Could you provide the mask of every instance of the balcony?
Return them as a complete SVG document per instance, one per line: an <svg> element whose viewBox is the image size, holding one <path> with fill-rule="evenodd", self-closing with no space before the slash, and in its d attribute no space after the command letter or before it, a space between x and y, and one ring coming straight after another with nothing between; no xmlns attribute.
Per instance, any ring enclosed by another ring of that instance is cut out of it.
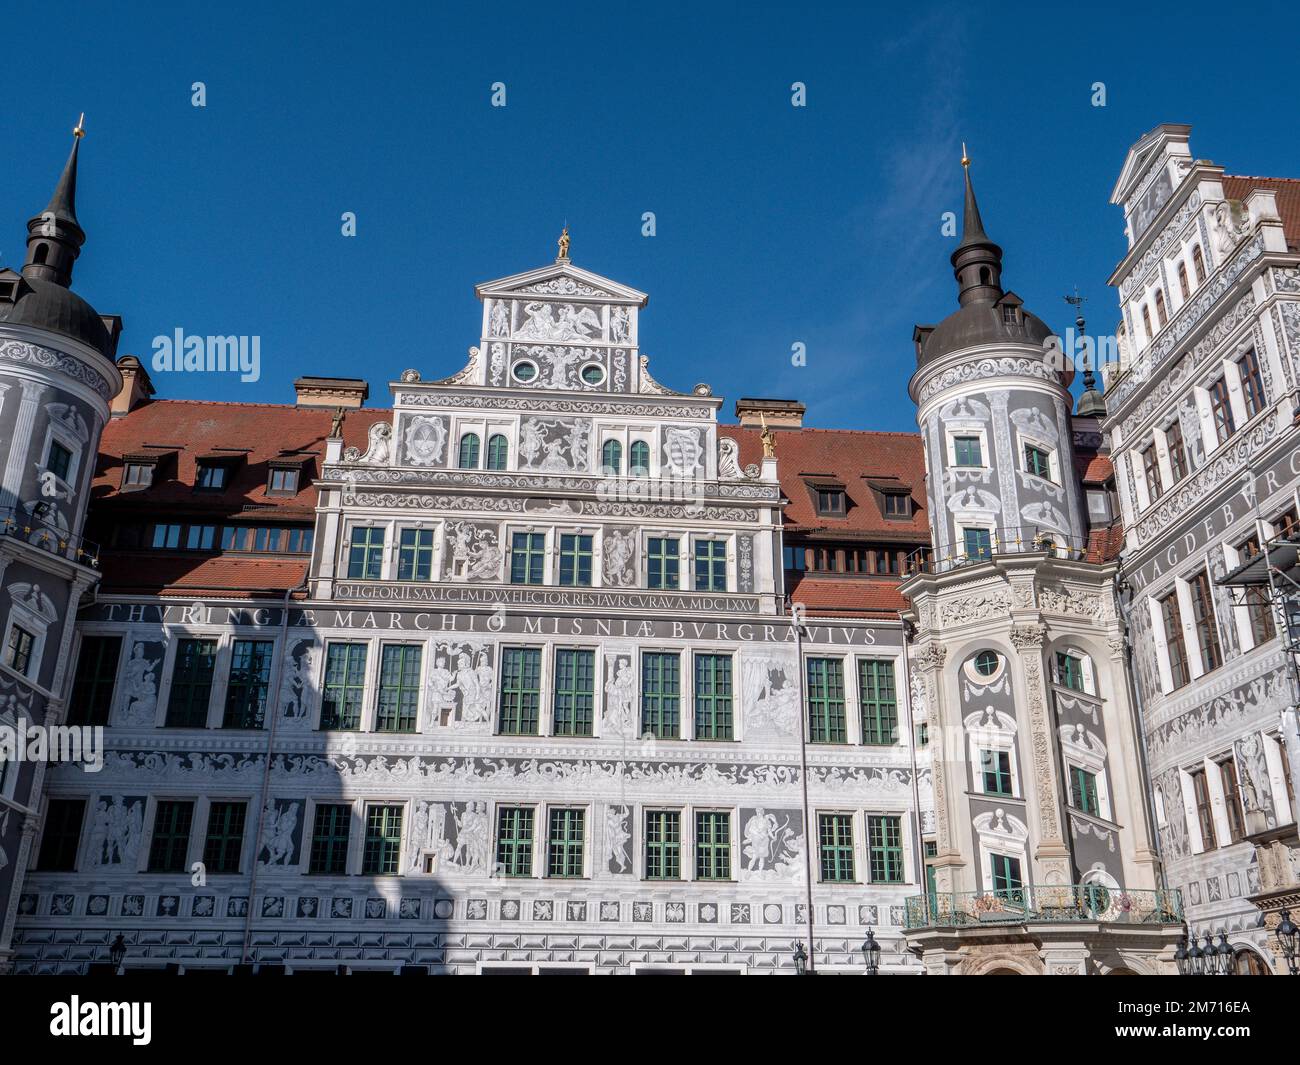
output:
<svg viewBox="0 0 1300 1065"><path fill-rule="evenodd" d="M978 530L978 536L969 535L960 543L952 545L944 552L936 552L932 559L923 559L919 550L908 557L904 572L909 577L918 573L939 574L965 566L991 561L996 557L1021 554L1042 554L1071 561L1086 561L1088 554L1088 541L1039 526L1016 526Z"/></svg>
<svg viewBox="0 0 1300 1065"><path fill-rule="evenodd" d="M1043 885L986 891L943 893L909 897L906 901L905 926L908 930L927 928L976 928L1004 925L1082 922L1154 926L1183 923L1182 895L1176 890L1162 891L1109 889L1099 884L1081 885Z"/></svg>
<svg viewBox="0 0 1300 1065"><path fill-rule="evenodd" d="M100 553L100 544L70 534L15 508L0 509L0 535L20 539L32 546L92 568L98 568Z"/></svg>

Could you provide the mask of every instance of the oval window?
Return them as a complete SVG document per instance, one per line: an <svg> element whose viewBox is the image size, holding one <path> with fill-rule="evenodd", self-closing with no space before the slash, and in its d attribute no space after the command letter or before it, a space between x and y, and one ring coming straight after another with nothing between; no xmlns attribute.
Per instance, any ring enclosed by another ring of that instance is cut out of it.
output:
<svg viewBox="0 0 1300 1065"><path fill-rule="evenodd" d="M988 677L997 672L999 665L999 657L994 651L982 651L974 658L974 665L975 671L982 676Z"/></svg>
<svg viewBox="0 0 1300 1065"><path fill-rule="evenodd" d="M538 372L537 367L533 362L522 361L515 364L512 371L514 377L518 381L526 383L535 379Z"/></svg>
<svg viewBox="0 0 1300 1065"><path fill-rule="evenodd" d="M582 367L581 372L581 377L584 382L589 385L599 385L605 380L605 372L603 367L596 363L590 363Z"/></svg>

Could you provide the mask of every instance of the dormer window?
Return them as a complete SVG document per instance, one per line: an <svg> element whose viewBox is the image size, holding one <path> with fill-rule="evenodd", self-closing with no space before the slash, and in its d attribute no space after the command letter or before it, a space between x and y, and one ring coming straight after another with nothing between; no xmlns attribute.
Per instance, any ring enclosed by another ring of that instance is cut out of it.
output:
<svg viewBox="0 0 1300 1065"><path fill-rule="evenodd" d="M296 467L273 467L269 472L266 492L275 494L292 495L298 493L300 470Z"/></svg>
<svg viewBox="0 0 1300 1065"><path fill-rule="evenodd" d="M123 487L142 488L149 487L152 483L155 463L137 462L129 462L125 465L122 483Z"/></svg>
<svg viewBox="0 0 1300 1065"><path fill-rule="evenodd" d="M196 478L196 488L206 490L222 490L227 486L229 478L229 469L225 464L211 462L198 464Z"/></svg>
<svg viewBox="0 0 1300 1065"><path fill-rule="evenodd" d="M1013 326L1018 323L1017 308L1013 305L1002 305L1002 320L1004 324Z"/></svg>
<svg viewBox="0 0 1300 1065"><path fill-rule="evenodd" d="M841 487L820 487L815 489L818 514L824 516L841 517L845 515L847 507L847 498L845 490Z"/></svg>
<svg viewBox="0 0 1300 1065"><path fill-rule="evenodd" d="M883 499L883 513L886 518L904 519L911 517L911 498L908 493L895 491L886 491L882 493Z"/></svg>

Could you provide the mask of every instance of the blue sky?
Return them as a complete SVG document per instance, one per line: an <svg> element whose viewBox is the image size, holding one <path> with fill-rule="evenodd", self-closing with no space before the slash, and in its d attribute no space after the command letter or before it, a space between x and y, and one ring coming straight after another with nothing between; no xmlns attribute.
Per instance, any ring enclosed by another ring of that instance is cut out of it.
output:
<svg viewBox="0 0 1300 1065"><path fill-rule="evenodd" d="M1124 248L1121 213L1107 202L1128 146L1162 120L1193 124L1192 151L1240 174L1300 176L1300 141L1276 120L1295 93L1294 63L1286 50L1286 7L1261 5L1245 25L1218 5L1179 3L1175 14L1097 2L1053 13L1033 5L669 4L629 12L618 5L233 4L168 11L133 4L21 5L9 16L9 104L0 114L4 212L0 213L0 263L21 266L26 222L48 199L79 111L87 112L77 211L89 235L74 286L100 310L126 320L120 352L149 356L153 336L174 332L260 335L263 365L259 383L176 374L155 381L160 397L292 402L292 379L303 374L367 377L373 406L388 402L387 383L410 366L432 379L459 370L480 326L473 284L551 262L560 225L569 221L574 263L650 293L640 335L657 379L683 390L704 379L731 405L742 394L800 399L813 426L911 430L912 324L937 321L956 306L941 213L960 209L960 141L968 141L986 227L1006 251L1005 283L1058 329L1071 319L1062 295L1079 285L1094 330L1113 328L1117 301L1104 282ZM357 237L340 235L342 212L357 213ZM507 107L490 106L491 83L506 83ZM792 82L807 84L807 107L791 107ZM207 107L191 106L193 82L206 83ZM643 212L655 212L657 236L641 236ZM1095 81L1106 83L1106 107L1090 105ZM793 343L806 344L807 366L791 366Z"/></svg>

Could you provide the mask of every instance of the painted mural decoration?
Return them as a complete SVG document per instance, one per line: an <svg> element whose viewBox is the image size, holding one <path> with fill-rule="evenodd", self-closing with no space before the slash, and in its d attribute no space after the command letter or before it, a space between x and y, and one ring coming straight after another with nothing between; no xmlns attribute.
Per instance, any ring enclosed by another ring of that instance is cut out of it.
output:
<svg viewBox="0 0 1300 1065"><path fill-rule="evenodd" d="M796 664L793 656L765 655L748 655L741 658L742 682L747 701L746 736L755 740L786 741L796 738L800 722L800 710L796 679Z"/></svg>
<svg viewBox="0 0 1300 1065"><path fill-rule="evenodd" d="M520 425L519 456L521 468L534 471L567 473L587 470L591 422L579 419L533 417L523 418Z"/></svg>
<svg viewBox="0 0 1300 1065"><path fill-rule="evenodd" d="M131 650L122 671L118 700L117 725L129 727L152 727L156 722L159 682L162 666L166 653L166 642L159 640L136 640L131 643Z"/></svg>
<svg viewBox="0 0 1300 1065"><path fill-rule="evenodd" d="M426 682L427 701L426 733L442 728L476 733L491 732L495 700L496 676L492 661L492 649L487 643L478 641L436 643Z"/></svg>
<svg viewBox="0 0 1300 1065"><path fill-rule="evenodd" d="M802 816L799 810L742 807L740 811L741 834L743 841L739 877L743 881L800 882L805 876L805 842L802 830Z"/></svg>
<svg viewBox="0 0 1300 1065"><path fill-rule="evenodd" d="M606 526L602 538L602 571L603 585L609 587L630 587L636 584L636 571L635 560L637 536L635 531L614 526Z"/></svg>
<svg viewBox="0 0 1300 1065"><path fill-rule="evenodd" d="M457 873L473 875L489 875L492 871L492 834L490 813L486 802L479 800L463 802L440 802L422 800L415 804L409 838L413 842L407 855L410 872Z"/></svg>
<svg viewBox="0 0 1300 1065"><path fill-rule="evenodd" d="M405 419L403 425L404 458L408 465L428 467L440 464L444 461L448 432L446 418L429 415L414 415Z"/></svg>
<svg viewBox="0 0 1300 1065"><path fill-rule="evenodd" d="M100 796L91 813L85 854L87 863L94 868L116 867L122 871L135 872L138 866L144 829L145 796Z"/></svg>
<svg viewBox="0 0 1300 1065"><path fill-rule="evenodd" d="M450 521L445 526L444 578L454 582L496 581L500 578L503 554L499 539L500 535L498 526L468 521Z"/></svg>
<svg viewBox="0 0 1300 1065"><path fill-rule="evenodd" d="M704 450L702 440L704 429L697 427L677 427L669 426L664 430L663 455L664 470L667 474L683 478L702 476L704 472L703 462Z"/></svg>
<svg viewBox="0 0 1300 1065"><path fill-rule="evenodd" d="M636 703L637 681L631 654L612 654L606 656L605 704L602 719L602 734L633 739L637 735L639 722Z"/></svg>
<svg viewBox="0 0 1300 1065"><path fill-rule="evenodd" d="M311 722L311 685L317 659L315 644L313 640L301 640L293 644L286 659L281 687L280 703L285 726L309 727Z"/></svg>
<svg viewBox="0 0 1300 1065"><path fill-rule="evenodd" d="M517 339L529 339L545 341L582 341L599 339L602 328L600 315L593 307L574 303L554 304L533 300L523 305L521 323L514 334Z"/></svg>
<svg viewBox="0 0 1300 1065"><path fill-rule="evenodd" d="M605 807L603 843L605 866L607 871L612 874L629 874L633 871L629 850L631 832L629 828L630 808L626 805L610 805Z"/></svg>
<svg viewBox="0 0 1300 1065"><path fill-rule="evenodd" d="M297 863L302 831L302 815L303 801L290 799L272 799L264 806L258 852L258 864L264 866L292 867Z"/></svg>

